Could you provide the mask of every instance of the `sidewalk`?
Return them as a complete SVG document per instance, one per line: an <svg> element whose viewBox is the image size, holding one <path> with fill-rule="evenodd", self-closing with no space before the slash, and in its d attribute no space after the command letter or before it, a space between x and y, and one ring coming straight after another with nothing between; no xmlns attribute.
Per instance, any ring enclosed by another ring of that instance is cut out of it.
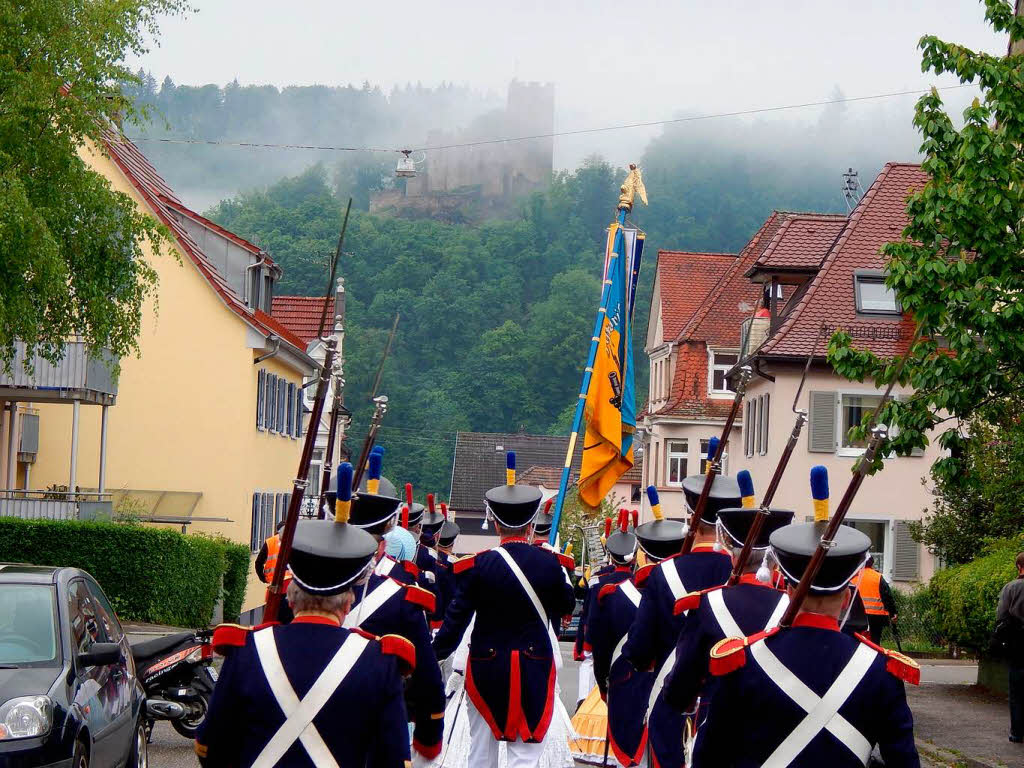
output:
<svg viewBox="0 0 1024 768"><path fill-rule="evenodd" d="M989 768L993 766L1024 766L1024 745L1009 743L1008 738L1009 715L1006 700L995 696L974 685L952 684L941 682L925 682L920 686L906 685L908 702L914 717L915 733L922 756L940 755L959 765L965 765L971 768Z"/></svg>

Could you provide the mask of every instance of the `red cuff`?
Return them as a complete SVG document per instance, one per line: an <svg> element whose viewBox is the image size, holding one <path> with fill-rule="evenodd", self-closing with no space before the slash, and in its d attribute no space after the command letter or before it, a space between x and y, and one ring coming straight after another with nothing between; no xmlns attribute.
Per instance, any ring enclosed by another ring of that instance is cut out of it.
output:
<svg viewBox="0 0 1024 768"><path fill-rule="evenodd" d="M439 740L436 745L425 745L415 738L413 740L413 749L424 757L431 760L437 757L441 751L442 741Z"/></svg>

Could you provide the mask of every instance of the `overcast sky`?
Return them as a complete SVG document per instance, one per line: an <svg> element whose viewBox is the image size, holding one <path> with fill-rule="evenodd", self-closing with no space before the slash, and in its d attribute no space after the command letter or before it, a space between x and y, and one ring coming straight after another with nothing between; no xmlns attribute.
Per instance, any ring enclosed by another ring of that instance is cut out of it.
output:
<svg viewBox="0 0 1024 768"><path fill-rule="evenodd" d="M556 88L556 129L562 130L824 100L838 92L852 97L952 83L921 74L917 40L926 32L993 53L1005 53L1007 43L984 24L982 5L974 0L790 0L713 2L703 1L520 0L501 2L490 0L347 2L316 0L194 0L195 13L165 21L159 46L131 65L149 68L160 81L167 74L178 84L226 83L236 78L243 84L359 84L365 80L384 87L418 81L430 86L446 80L503 93L511 79L552 81ZM588 152L600 152L621 163L638 154L656 129L638 129L556 142L556 164L567 165ZM776 117L798 123L818 119L815 108ZM914 97L900 97L886 107L904 106L909 124ZM967 97L963 92L949 95L950 102ZM873 109L871 103L850 109Z"/></svg>

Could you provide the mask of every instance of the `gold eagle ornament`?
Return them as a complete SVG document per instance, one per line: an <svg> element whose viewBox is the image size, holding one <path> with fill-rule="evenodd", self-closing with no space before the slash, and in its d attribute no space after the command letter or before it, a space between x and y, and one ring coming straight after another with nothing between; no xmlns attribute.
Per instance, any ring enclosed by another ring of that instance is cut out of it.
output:
<svg viewBox="0 0 1024 768"><path fill-rule="evenodd" d="M620 210L631 211L633 207L635 197L638 196L645 206L648 204L648 200L640 169L634 164L630 164L628 174L620 188L620 195L618 207Z"/></svg>

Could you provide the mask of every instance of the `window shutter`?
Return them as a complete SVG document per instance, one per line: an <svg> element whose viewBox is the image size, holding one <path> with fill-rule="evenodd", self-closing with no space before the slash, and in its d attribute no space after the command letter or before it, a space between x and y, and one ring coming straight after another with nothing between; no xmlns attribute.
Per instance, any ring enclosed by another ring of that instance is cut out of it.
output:
<svg viewBox="0 0 1024 768"><path fill-rule="evenodd" d="M293 434L297 438L302 437L303 431L303 391L301 386L297 386L295 390L295 430Z"/></svg>
<svg viewBox="0 0 1024 768"><path fill-rule="evenodd" d="M272 497L270 493L262 493L263 501L262 519L263 531L263 538L266 539L272 535L274 527L272 518L273 512L272 501Z"/></svg>
<svg viewBox="0 0 1024 768"><path fill-rule="evenodd" d="M266 390L265 396L266 410L265 422L267 430L272 432L276 430L276 393L277 379L276 375L267 373Z"/></svg>
<svg viewBox="0 0 1024 768"><path fill-rule="evenodd" d="M767 455L769 447L769 425L770 403L770 393L763 394L763 401L761 407L761 424L762 444L761 455Z"/></svg>
<svg viewBox="0 0 1024 768"><path fill-rule="evenodd" d="M919 558L920 548L918 543L912 539L908 523L904 521L894 521L894 550L892 562L892 574L894 580L903 580L912 581L917 579L919 575Z"/></svg>
<svg viewBox="0 0 1024 768"><path fill-rule="evenodd" d="M808 452L817 452L834 453L836 448L836 393L832 391L810 391L809 396L808 421Z"/></svg>
<svg viewBox="0 0 1024 768"><path fill-rule="evenodd" d="M251 524L250 541L250 548L253 553L257 553L261 547L261 543L259 537L260 528L259 521L259 494L255 491L252 496Z"/></svg>
<svg viewBox="0 0 1024 768"><path fill-rule="evenodd" d="M744 453L748 458L752 455L751 450L753 425L752 412L752 400L747 400L746 403L743 428L744 434Z"/></svg>
<svg viewBox="0 0 1024 768"><path fill-rule="evenodd" d="M265 370L261 368L258 372L257 391L256 422L257 429L262 431L264 428L264 407L265 385Z"/></svg>
<svg viewBox="0 0 1024 768"><path fill-rule="evenodd" d="M294 384L288 382L286 386L286 428L285 433L290 436L294 433Z"/></svg>
<svg viewBox="0 0 1024 768"><path fill-rule="evenodd" d="M277 414L278 422L278 431L282 434L287 434L285 418L285 405L287 393L287 382L283 379L279 379L278 384Z"/></svg>

